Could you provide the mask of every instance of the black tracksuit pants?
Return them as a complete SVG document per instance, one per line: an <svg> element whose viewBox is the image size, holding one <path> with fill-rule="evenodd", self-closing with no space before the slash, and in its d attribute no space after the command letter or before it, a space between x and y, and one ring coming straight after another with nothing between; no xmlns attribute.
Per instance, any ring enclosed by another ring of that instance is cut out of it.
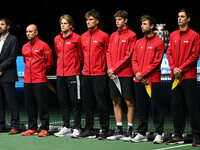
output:
<svg viewBox="0 0 200 150"><path fill-rule="evenodd" d="M73 109L74 119L74 129L80 129L81 127L81 110L82 106L80 94L80 80L79 75L75 76L58 76L57 79L57 90L59 102L62 114L62 116L64 124L65 127L70 128L70 107L74 108Z"/></svg>
<svg viewBox="0 0 200 150"><path fill-rule="evenodd" d="M192 134L196 136L200 136L200 108L197 90L197 79L195 78L191 79L184 79L176 88L172 90L171 95L171 103L173 114L174 132L176 136L182 136L182 135L184 131L186 119L185 117L186 113L185 108L187 107L190 119L190 122L192 130Z"/></svg>
<svg viewBox="0 0 200 150"><path fill-rule="evenodd" d="M108 93L108 80L106 75L94 76L88 76L84 75L83 77L82 84L82 96L85 110L85 114L86 124L85 128L89 130L93 130L94 122L94 115L96 106L97 106L101 128L107 130L109 129L109 115L108 102L109 98Z"/></svg>
<svg viewBox="0 0 200 150"><path fill-rule="evenodd" d="M153 118L153 122L155 127L155 132L159 134L161 134L163 133L164 125L164 114L162 106L162 100L160 97L160 93L161 83L152 83L151 95L151 99L148 95L145 88L144 84L136 82L135 83L136 101L136 109L139 115L139 119L138 132L143 135L147 135L146 134L148 127L149 108L149 105L151 105L151 110Z"/></svg>
<svg viewBox="0 0 200 150"><path fill-rule="evenodd" d="M48 100L48 94L47 83L24 83L24 87L25 105L28 117L28 128L31 129L38 129L37 121L38 117L38 110L39 112L39 116L41 123L40 129L43 130L48 130L49 128L49 119Z"/></svg>

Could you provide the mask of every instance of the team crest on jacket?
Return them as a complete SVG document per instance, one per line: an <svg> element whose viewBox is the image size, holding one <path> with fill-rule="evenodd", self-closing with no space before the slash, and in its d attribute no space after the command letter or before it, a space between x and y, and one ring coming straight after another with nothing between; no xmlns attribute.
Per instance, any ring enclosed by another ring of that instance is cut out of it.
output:
<svg viewBox="0 0 200 150"><path fill-rule="evenodd" d="M142 49L142 46L139 47Z"/></svg>
<svg viewBox="0 0 200 150"><path fill-rule="evenodd" d="M58 42L59 46L61 43L62 42Z"/></svg>
<svg viewBox="0 0 200 150"><path fill-rule="evenodd" d="M85 43L87 43L87 40L85 40Z"/></svg>
<svg viewBox="0 0 200 150"><path fill-rule="evenodd" d="M114 40L114 43L116 43L116 40Z"/></svg>

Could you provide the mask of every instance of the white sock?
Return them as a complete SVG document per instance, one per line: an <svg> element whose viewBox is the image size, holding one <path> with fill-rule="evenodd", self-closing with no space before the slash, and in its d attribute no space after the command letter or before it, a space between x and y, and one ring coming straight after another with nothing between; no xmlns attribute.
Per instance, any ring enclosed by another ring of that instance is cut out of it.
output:
<svg viewBox="0 0 200 150"><path fill-rule="evenodd" d="M129 124L127 125L132 127L133 125L133 123L127 123Z"/></svg>
<svg viewBox="0 0 200 150"><path fill-rule="evenodd" d="M118 126L122 126L122 122L117 122L116 125Z"/></svg>

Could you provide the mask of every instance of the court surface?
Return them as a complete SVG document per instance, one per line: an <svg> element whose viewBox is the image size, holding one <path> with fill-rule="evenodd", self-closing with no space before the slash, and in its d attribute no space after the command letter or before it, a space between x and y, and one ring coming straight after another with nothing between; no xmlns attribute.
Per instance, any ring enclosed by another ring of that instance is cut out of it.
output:
<svg viewBox="0 0 200 150"><path fill-rule="evenodd" d="M157 144L159 145L154 144L150 141L151 142L134 143L119 141L121 140L115 141L111 141L103 140L101 141L96 138L94 139L71 139L70 137L58 138L51 135L47 137L28 136L26 137L19 134L15 135L8 135L8 133L0 133L0 149L3 150L65 150L117 150L165 150L169 149L178 150L196 150L200 148L198 147L192 147L191 144L177 145L169 146L163 143L164 144Z"/></svg>

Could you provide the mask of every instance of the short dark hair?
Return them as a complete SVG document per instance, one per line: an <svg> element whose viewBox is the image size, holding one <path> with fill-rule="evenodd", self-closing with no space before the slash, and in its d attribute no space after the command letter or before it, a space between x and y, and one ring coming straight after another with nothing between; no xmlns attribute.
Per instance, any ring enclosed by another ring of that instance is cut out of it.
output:
<svg viewBox="0 0 200 150"><path fill-rule="evenodd" d="M128 12L123 10L121 10L117 11L114 15L115 19L117 17L122 17L124 19L128 19Z"/></svg>
<svg viewBox="0 0 200 150"><path fill-rule="evenodd" d="M146 20L149 20L150 25L153 25L151 24L155 25L156 23L156 18L152 16L148 15L143 15L140 19L141 23L142 22Z"/></svg>
<svg viewBox="0 0 200 150"><path fill-rule="evenodd" d="M180 9L178 13L183 12L185 12L186 16L189 18L193 17L192 16L191 12L189 10L185 9Z"/></svg>
<svg viewBox="0 0 200 150"><path fill-rule="evenodd" d="M86 19L90 17L91 16L99 20L100 19L100 15L99 12L94 9L92 9L86 13L85 16Z"/></svg>
<svg viewBox="0 0 200 150"><path fill-rule="evenodd" d="M11 24L11 22L8 18L4 17L2 18L0 18L0 20L5 22L7 26L10 26Z"/></svg>

